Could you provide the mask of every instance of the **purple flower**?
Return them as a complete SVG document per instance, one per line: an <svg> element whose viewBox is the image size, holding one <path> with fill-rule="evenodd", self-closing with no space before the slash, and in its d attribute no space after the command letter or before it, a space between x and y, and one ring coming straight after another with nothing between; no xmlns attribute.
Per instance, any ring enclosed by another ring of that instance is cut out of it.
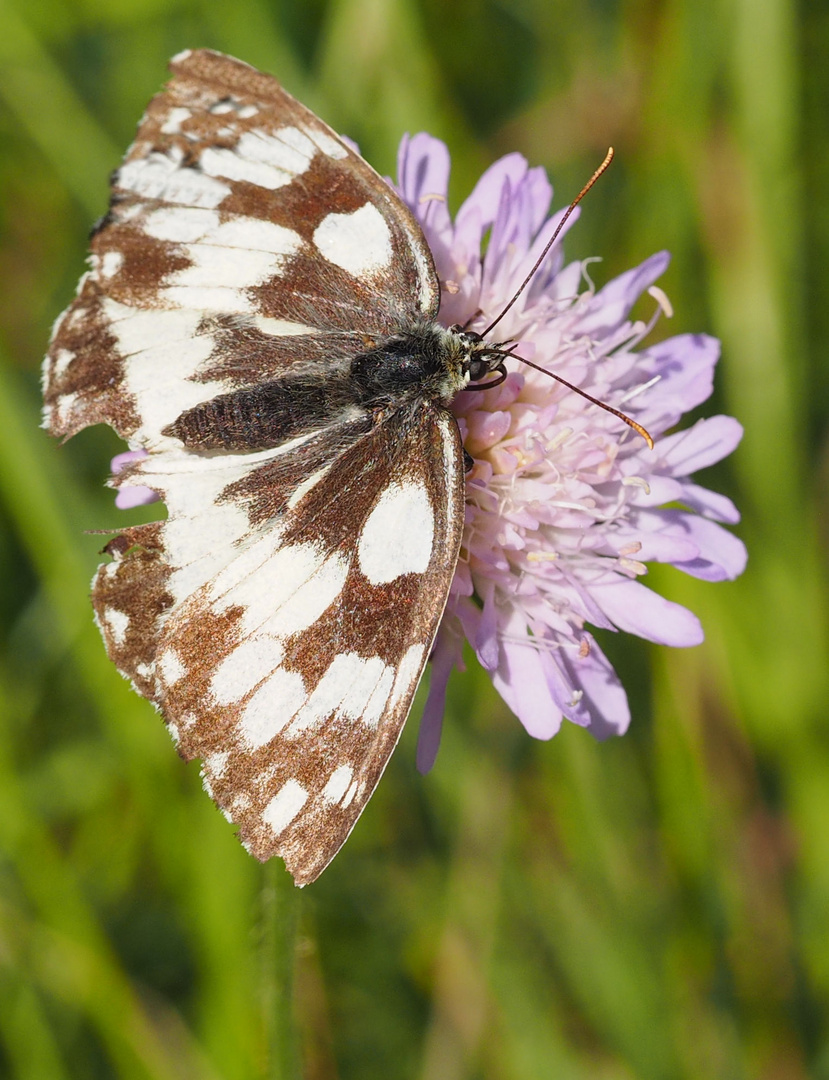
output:
<svg viewBox="0 0 829 1080"><path fill-rule="evenodd" d="M143 485L129 485L119 487L115 499L115 504L118 509L129 509L159 501L159 496L155 491ZM128 470L130 466L148 456L147 450L142 449L126 451L118 454L111 460L111 470L114 476Z"/></svg>
<svg viewBox="0 0 829 1080"><path fill-rule="evenodd" d="M587 261L565 264L559 243L496 330L498 341L518 342L517 355L541 364L643 424L657 440L653 451L620 420L542 374L517 362L503 385L484 392L459 394L453 406L474 465L467 479L467 517L461 556L433 656L430 689L421 729L417 763L425 772L437 753L448 679L467 639L508 706L533 736L547 739L557 732L564 717L601 737L624 732L631 716L620 680L585 625L630 632L664 645L689 646L702 642L702 626L690 611L657 595L640 582L649 561L670 563L692 576L715 582L740 575L747 561L744 545L718 523L735 524L740 516L730 500L695 484L690 474L727 456L739 442L743 430L735 419L718 415L666 436L684 414L709 397L720 344L706 335L680 335L650 347L638 348L661 313L671 314L666 296L653 284L667 267L668 255L661 252L597 290L592 282ZM442 290L441 322L482 329L500 313L521 284L563 215L547 217L552 191L543 169L530 169L521 155L508 155L487 170L452 222L446 205L450 157L443 143L425 134L402 140L398 163L398 189L419 220L434 255ZM634 304L645 290L655 299L655 312L647 323L629 318Z"/></svg>

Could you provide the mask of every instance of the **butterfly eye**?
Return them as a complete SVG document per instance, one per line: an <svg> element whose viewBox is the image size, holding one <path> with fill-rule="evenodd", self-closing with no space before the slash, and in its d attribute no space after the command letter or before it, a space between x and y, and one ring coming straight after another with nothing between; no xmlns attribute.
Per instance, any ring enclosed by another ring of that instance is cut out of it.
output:
<svg viewBox="0 0 829 1080"><path fill-rule="evenodd" d="M480 356L473 356L470 358L468 368L470 381L475 382L479 381L487 375L492 368L486 359Z"/></svg>

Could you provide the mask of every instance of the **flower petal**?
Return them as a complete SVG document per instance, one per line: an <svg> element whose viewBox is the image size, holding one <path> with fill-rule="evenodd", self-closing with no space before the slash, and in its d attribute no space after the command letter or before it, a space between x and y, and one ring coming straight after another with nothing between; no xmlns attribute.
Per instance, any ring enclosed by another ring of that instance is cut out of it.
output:
<svg viewBox="0 0 829 1080"><path fill-rule="evenodd" d="M543 656L528 638L527 645L510 641L503 643L501 663L492 677L495 688L531 736L545 741L557 733L561 726L562 715L551 694Z"/></svg>
<svg viewBox="0 0 829 1080"><path fill-rule="evenodd" d="M734 580L744 571L747 561L747 550L740 539L716 523L700 516L671 510L674 520L682 526L686 533L698 546L699 554L695 559L687 561L675 560L677 568L694 577L708 581Z"/></svg>
<svg viewBox="0 0 829 1080"><path fill-rule="evenodd" d="M427 774L433 766L438 752L441 738L448 682L452 670L460 657L462 642L448 624L443 624L438 634L430 660L430 672L429 689L420 724L416 757L416 767L421 774Z"/></svg>
<svg viewBox="0 0 829 1080"><path fill-rule="evenodd" d="M495 219L501 204L502 193L505 184L509 184L511 190L515 190L519 182L528 173L528 166L525 158L517 153L510 153L496 162L485 171L470 195L461 206L456 216L456 229L463 229L468 216L474 214L480 221L482 232L489 228Z"/></svg>
<svg viewBox="0 0 829 1080"><path fill-rule="evenodd" d="M644 383L655 377L659 380L646 391L634 399L637 405L637 416L642 422L660 432L673 425L686 412L708 399L713 390L713 372L720 353L720 343L715 339L705 334L685 334L673 337L652 346L638 355L636 369L639 379Z"/></svg>
<svg viewBox="0 0 829 1080"><path fill-rule="evenodd" d="M450 161L448 149L442 141L424 133L419 133L412 137L405 137L401 142L398 154L398 186L405 200L413 210L423 227L447 237L451 237L452 227L447 202Z"/></svg>
<svg viewBox="0 0 829 1080"><path fill-rule="evenodd" d="M477 630L473 642L479 661L486 671L492 671L497 668L499 660L498 613L495 601L495 587L493 582L489 582L483 598L483 604Z"/></svg>
<svg viewBox="0 0 829 1080"><path fill-rule="evenodd" d="M630 710L624 689L614 669L591 635L584 635L588 648L587 655L577 654L562 650L562 662L570 674L573 682L583 688L582 706L588 710L590 718L589 729L592 735L600 741L612 736L624 734L630 723Z"/></svg>
<svg viewBox="0 0 829 1080"><path fill-rule="evenodd" d="M142 448L137 450L130 450L119 453L112 458L110 466L113 474L117 475L129 466L148 457L148 452Z"/></svg>
<svg viewBox="0 0 829 1080"><path fill-rule="evenodd" d="M686 562L699 556L699 547L674 520L657 511L637 511L629 516L630 526L617 529L608 540L612 540L614 553L622 557L629 557L641 562L654 562L667 563Z"/></svg>
<svg viewBox="0 0 829 1080"><path fill-rule="evenodd" d="M676 433L661 440L658 447L661 459L660 467L671 476L685 477L722 459L730 454L740 442L744 430L735 418L719 415L700 420L690 428Z"/></svg>
<svg viewBox="0 0 829 1080"><path fill-rule="evenodd" d="M641 294L663 274L670 260L668 252L661 252L652 256L636 268L619 275L592 297L583 315L578 319L577 326L578 333L602 337L617 329L627 318L634 304Z"/></svg>
<svg viewBox="0 0 829 1080"><path fill-rule="evenodd" d="M486 412L480 409L468 416L467 438L465 442L466 449L473 457L492 447L504 437L510 429L512 418L508 412L502 411Z"/></svg>
<svg viewBox="0 0 829 1080"><path fill-rule="evenodd" d="M142 505L148 505L158 501L160 497L157 492L143 485L131 485L125 484L118 489L115 499L116 508L126 510ZM145 459L149 456L147 451L143 449L125 451L114 456L111 462L112 475L117 476L134 464Z"/></svg>
<svg viewBox="0 0 829 1080"><path fill-rule="evenodd" d="M696 616L686 608L665 599L643 585L617 576L615 580L601 584L595 584L590 587L591 594L615 626L623 630L660 644L683 647L700 644L704 638L701 626Z"/></svg>
<svg viewBox="0 0 829 1080"><path fill-rule="evenodd" d="M159 501L159 495L151 489L142 485L133 485L120 488L117 492L115 498L115 507L122 510L131 509L141 505L148 505Z"/></svg>
<svg viewBox="0 0 829 1080"><path fill-rule="evenodd" d="M732 501L727 497L694 484L687 483L682 485L681 501L691 509L710 519L728 524L737 524L740 520L740 513Z"/></svg>

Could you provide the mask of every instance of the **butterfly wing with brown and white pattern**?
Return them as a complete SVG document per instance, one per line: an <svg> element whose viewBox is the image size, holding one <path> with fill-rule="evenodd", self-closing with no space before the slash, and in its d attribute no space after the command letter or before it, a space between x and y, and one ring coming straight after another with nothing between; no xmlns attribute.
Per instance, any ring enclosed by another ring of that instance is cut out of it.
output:
<svg viewBox="0 0 829 1080"><path fill-rule="evenodd" d="M105 422L148 455L119 476L117 484L146 484L168 505L168 520L126 530L106 546L113 560L99 568L92 591L95 609L110 656L141 692L160 707L184 758L202 759L206 786L258 859L281 854L300 885L315 878L341 846L379 779L405 720L445 605L462 538L464 491L462 452L457 424L435 395L368 407L357 402L349 383L354 356L436 316L440 293L428 247L410 211L363 160L271 78L218 53L192 52L173 60L174 79L151 103L114 183L111 210L93 235L91 269L56 328L44 371L47 427L66 437L89 424Z"/></svg>

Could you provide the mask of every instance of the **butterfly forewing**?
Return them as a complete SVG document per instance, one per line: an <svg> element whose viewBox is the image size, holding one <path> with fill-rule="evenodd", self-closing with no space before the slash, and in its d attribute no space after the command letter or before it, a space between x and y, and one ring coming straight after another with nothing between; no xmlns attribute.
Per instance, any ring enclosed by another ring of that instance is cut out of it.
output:
<svg viewBox="0 0 829 1080"><path fill-rule="evenodd" d="M104 422L144 445L165 445L161 432L185 410L210 397L288 370L331 368L377 339L409 323L414 315L435 316L440 294L428 247L411 213L372 168L273 79L229 57L198 50L173 60L174 79L150 104L124 163L114 178L111 208L92 238L90 271L82 281L78 297L57 323L45 370L46 417L53 433L68 436L90 423Z"/></svg>
<svg viewBox="0 0 829 1080"><path fill-rule="evenodd" d="M47 426L65 436L91 423L106 422L147 455L118 476L116 484L150 486L167 504L168 520L126 530L111 541L93 585L93 603L109 654L138 690L160 708L185 759L201 758L206 787L258 859L281 855L300 884L315 879L341 846L372 792L400 734L442 614L456 564L463 525L464 481L458 426L437 395L411 393L381 405L347 404L352 360L392 336L428 324L437 315L439 289L428 247L410 211L366 163L273 79L225 56L193 51L173 60L174 79L151 103L114 184L110 211L93 235L91 265L76 299L57 324L43 373Z"/></svg>

